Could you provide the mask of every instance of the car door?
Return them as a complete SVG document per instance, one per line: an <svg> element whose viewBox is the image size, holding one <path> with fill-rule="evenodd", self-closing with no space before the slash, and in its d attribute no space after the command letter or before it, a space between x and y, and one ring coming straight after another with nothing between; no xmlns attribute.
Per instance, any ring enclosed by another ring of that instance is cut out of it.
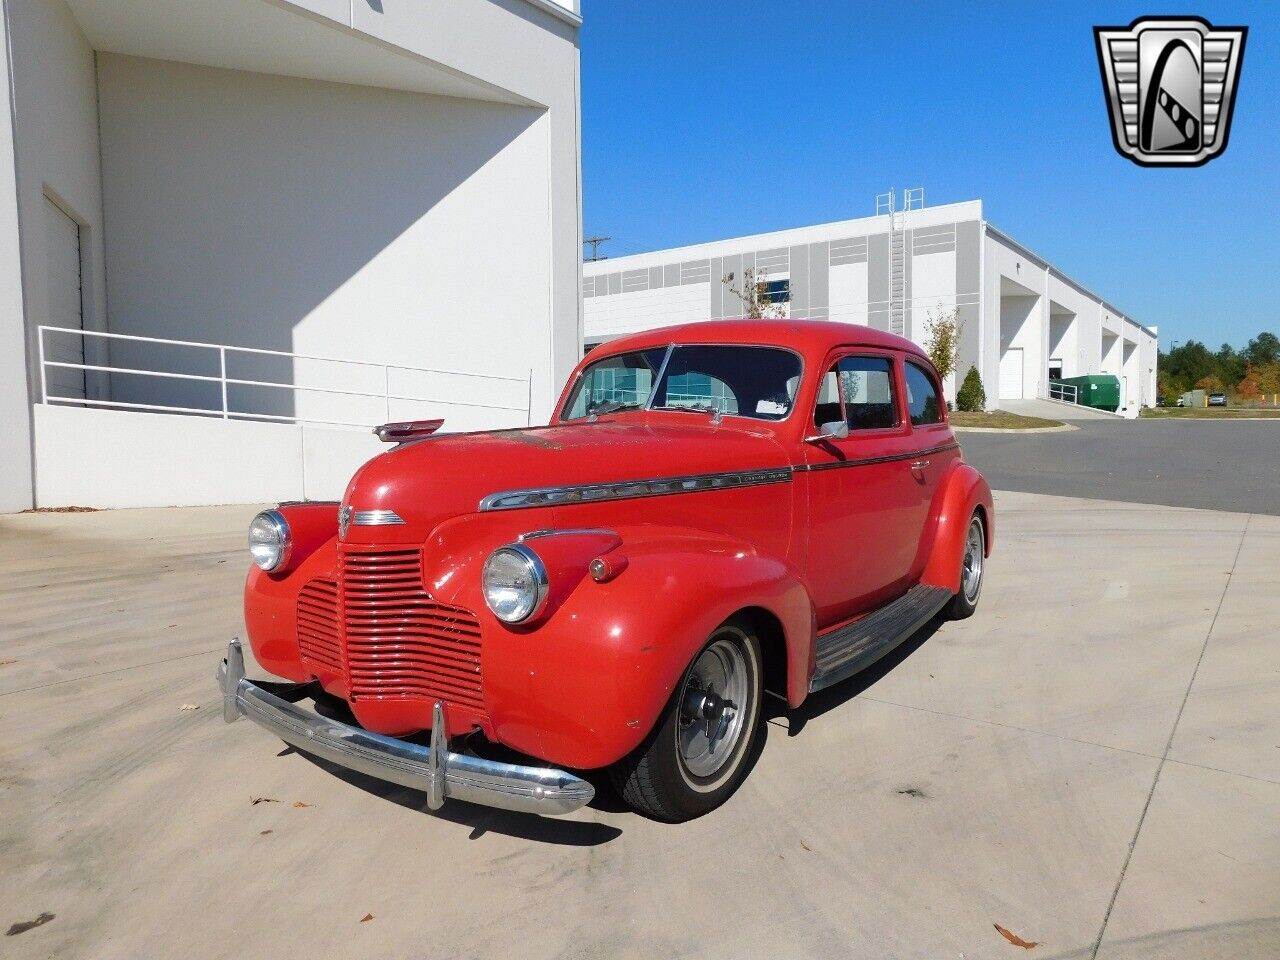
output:
<svg viewBox="0 0 1280 960"><path fill-rule="evenodd" d="M891 351L851 348L835 353L825 365L818 391L801 471L808 505L807 574L820 628L876 607L907 588L916 556L927 507L922 482L913 473L916 445L902 399L901 358ZM847 436L823 435L823 424L839 423L847 427Z"/></svg>
<svg viewBox="0 0 1280 960"><path fill-rule="evenodd" d="M942 479L952 461L960 457L960 451L947 418L943 391L935 374L926 364L907 355L902 360L905 405L913 439L912 475L920 486L923 507L922 522L909 577L914 582L924 570L931 549L934 529L933 516Z"/></svg>

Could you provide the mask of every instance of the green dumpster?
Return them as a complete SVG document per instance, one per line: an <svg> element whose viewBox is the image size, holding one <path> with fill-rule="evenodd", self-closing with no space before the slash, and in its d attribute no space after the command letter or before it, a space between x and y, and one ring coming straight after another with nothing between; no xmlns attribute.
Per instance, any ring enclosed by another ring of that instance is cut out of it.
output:
<svg viewBox="0 0 1280 960"><path fill-rule="evenodd" d="M1088 375L1052 381L1052 383L1076 387L1076 402L1083 406L1114 412L1120 408L1120 379L1113 375ZM1050 395L1061 396L1064 391L1054 390ZM1066 391L1066 398L1069 399L1070 391Z"/></svg>

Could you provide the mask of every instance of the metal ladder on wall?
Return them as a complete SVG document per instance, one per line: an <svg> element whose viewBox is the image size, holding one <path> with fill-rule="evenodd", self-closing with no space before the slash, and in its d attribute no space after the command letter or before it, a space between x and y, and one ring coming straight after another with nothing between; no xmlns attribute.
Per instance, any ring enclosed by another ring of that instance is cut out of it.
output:
<svg viewBox="0 0 1280 960"><path fill-rule="evenodd" d="M898 209L896 205L896 191L892 189L876 197L876 213L889 216L888 300L889 332L905 336L907 307L906 300L905 277L906 248L905 243L905 211L922 208L924 204L924 189L920 187L905 190L903 196L903 209Z"/></svg>

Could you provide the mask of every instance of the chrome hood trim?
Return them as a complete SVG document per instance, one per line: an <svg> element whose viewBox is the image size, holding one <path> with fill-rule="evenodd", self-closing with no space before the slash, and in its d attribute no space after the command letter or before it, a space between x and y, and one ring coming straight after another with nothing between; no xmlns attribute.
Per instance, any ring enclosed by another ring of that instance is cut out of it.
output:
<svg viewBox="0 0 1280 960"><path fill-rule="evenodd" d="M629 499L790 482L792 478L792 467L781 467L675 477L631 480L612 483L548 487L503 491L485 496L479 503L478 509L483 512L523 508Z"/></svg>
<svg viewBox="0 0 1280 960"><path fill-rule="evenodd" d="M392 510L380 509L362 511L358 510L354 511L352 522L358 526L374 526L401 525L406 522Z"/></svg>

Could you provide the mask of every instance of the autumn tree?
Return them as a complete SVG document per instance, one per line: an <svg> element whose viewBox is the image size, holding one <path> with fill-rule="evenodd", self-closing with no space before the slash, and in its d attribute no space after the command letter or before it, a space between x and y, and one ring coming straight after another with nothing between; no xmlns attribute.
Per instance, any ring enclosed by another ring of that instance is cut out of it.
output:
<svg viewBox="0 0 1280 960"><path fill-rule="evenodd" d="M958 311L954 309L936 315L931 311L928 316L927 325L928 333L925 348L940 377L944 379L956 369L959 339L963 328L963 321L959 320Z"/></svg>
<svg viewBox="0 0 1280 960"><path fill-rule="evenodd" d="M1257 376L1252 363L1246 365L1246 370L1245 374L1236 387L1236 393L1240 398L1248 400L1256 399L1260 395L1260 390Z"/></svg>
<svg viewBox="0 0 1280 960"><path fill-rule="evenodd" d="M735 286L735 273L731 272L722 278L722 282L744 305L744 316L749 319L780 319L784 314L781 304L774 301L766 274L753 268L745 268L742 273L742 282L740 286Z"/></svg>
<svg viewBox="0 0 1280 960"><path fill-rule="evenodd" d="M1201 389L1211 393L1218 393L1225 392L1225 386L1222 380L1216 375L1209 375L1203 377L1196 381L1194 385L1196 389Z"/></svg>
<svg viewBox="0 0 1280 960"><path fill-rule="evenodd" d="M1280 394L1280 360L1260 365L1256 369L1257 384L1261 394L1268 395Z"/></svg>

